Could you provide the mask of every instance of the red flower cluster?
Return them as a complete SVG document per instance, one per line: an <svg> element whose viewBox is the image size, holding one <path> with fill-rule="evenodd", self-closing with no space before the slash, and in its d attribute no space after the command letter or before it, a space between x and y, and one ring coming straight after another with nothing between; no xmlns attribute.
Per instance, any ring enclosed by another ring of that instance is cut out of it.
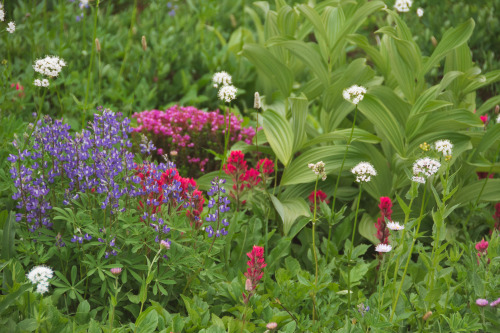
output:
<svg viewBox="0 0 500 333"><path fill-rule="evenodd" d="M314 198L316 193L316 204L318 208L321 202L326 202L328 205L329 201L327 199L327 194L321 190L318 190L315 192L314 189L308 197L308 199L310 203L310 209L312 213L314 210Z"/></svg>
<svg viewBox="0 0 500 333"><path fill-rule="evenodd" d="M389 244L388 238L390 233L386 225L385 219L392 220L391 213L392 215L392 200L388 197L380 197L380 202L379 206L381 213L381 217L378 218L375 224L377 231L376 236L379 241L383 244Z"/></svg>
<svg viewBox="0 0 500 333"><path fill-rule="evenodd" d="M243 297L245 303L247 303L263 276L263 270L267 265L264 259L264 248L259 246L254 245L252 251L246 254L250 260L246 262L248 266L247 271L244 275L248 278L245 283L245 289L248 293L248 297L244 292Z"/></svg>
<svg viewBox="0 0 500 333"><path fill-rule="evenodd" d="M479 179L484 179L488 177L490 178L490 179L494 177L494 173L488 174L488 172L477 172L478 178Z"/></svg>
<svg viewBox="0 0 500 333"><path fill-rule="evenodd" d="M170 168L160 174L157 170L152 169L150 165L140 165L137 169L143 191L147 194L143 195L143 200L146 201L146 205L141 201L139 201L139 209L146 210L145 205L150 208L150 214L157 214L161 211L166 199L172 203L171 207L177 207L182 202L184 208L187 208L186 215L194 223L196 228L201 227L202 223L199 217L203 210L204 201L203 193L197 189L197 185L195 180L191 178L185 178L180 176L177 168ZM169 197L165 198L165 193L170 193Z"/></svg>
<svg viewBox="0 0 500 333"><path fill-rule="evenodd" d="M233 190L230 194L231 197L235 199L238 203L245 189L251 189L258 185L263 180L265 181L274 171L274 163L270 160L266 158L260 160L257 164L257 169L253 168L249 169L244 155L241 151L231 151L231 152L226 164L224 164L223 169L226 174L230 176L233 182Z"/></svg>
<svg viewBox="0 0 500 333"><path fill-rule="evenodd" d="M19 91L18 96L19 98L23 98L25 95L24 91L24 87L18 82L16 83L12 83L11 86L13 88L15 87L16 90Z"/></svg>
<svg viewBox="0 0 500 333"><path fill-rule="evenodd" d="M489 243L483 239L480 242L476 243L475 247L478 252L477 253L478 257L481 257L482 255L486 256L487 254L487 249L489 245ZM490 261L488 258L488 263L490 263ZM479 264L479 258L478 260L478 266Z"/></svg>

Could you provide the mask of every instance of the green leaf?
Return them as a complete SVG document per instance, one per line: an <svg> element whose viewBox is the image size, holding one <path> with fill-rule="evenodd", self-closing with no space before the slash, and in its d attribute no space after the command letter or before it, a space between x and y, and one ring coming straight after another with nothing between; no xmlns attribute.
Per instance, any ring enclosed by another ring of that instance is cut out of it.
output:
<svg viewBox="0 0 500 333"><path fill-rule="evenodd" d="M476 201L479 196L481 201L486 202L500 202L500 179L484 179L471 184L464 187L458 190L453 197L449 205L452 206L457 204L461 206ZM485 182L487 182L485 186L484 185Z"/></svg>
<svg viewBox="0 0 500 333"><path fill-rule="evenodd" d="M4 297L0 303L0 314L6 309L21 296L24 292L32 287L31 284L24 284L19 287L16 291L10 293Z"/></svg>
<svg viewBox="0 0 500 333"><path fill-rule="evenodd" d="M360 221L358 230L361 235L365 238L369 240L374 244L379 244L380 242L376 237L376 233L377 231L374 225L374 220L371 216L367 214L363 214L363 215Z"/></svg>
<svg viewBox="0 0 500 333"><path fill-rule="evenodd" d="M308 141L301 147L304 148L308 147L322 143L327 143L331 142L335 140L344 140L347 142L349 138L351 133L351 129L344 129L320 135L311 140ZM355 128L353 132L352 141L353 142L357 141L375 144L383 141L378 137L364 130L357 128Z"/></svg>
<svg viewBox="0 0 500 333"><path fill-rule="evenodd" d="M367 118L375 125L380 136L385 137L390 142L392 146L401 156L405 156L403 131L400 125L392 114L377 98L370 94L366 94L363 100L358 104L359 109L364 115Z"/></svg>
<svg viewBox="0 0 500 333"><path fill-rule="evenodd" d="M3 227L1 254L2 259L7 261L11 258L15 256L15 215L13 211L11 211Z"/></svg>
<svg viewBox="0 0 500 333"><path fill-rule="evenodd" d="M423 65L422 72L421 74L424 75L431 69L440 62L443 57L449 52L461 45L467 42L471 35L473 31L475 24L472 18L455 28L451 28L445 32L441 41L436 48L432 54Z"/></svg>
<svg viewBox="0 0 500 333"><path fill-rule="evenodd" d="M289 68L280 61L266 49L259 45L255 44L246 44L243 48L242 54L255 66L260 73L268 78L281 92L285 97L290 95L294 78L292 73Z"/></svg>
<svg viewBox="0 0 500 333"><path fill-rule="evenodd" d="M276 210L280 216L283 222L283 231L285 236L288 234L294 223L299 217L304 216L310 216L310 211L309 207L305 201L301 198L286 199L282 201L275 197L271 195L272 202Z"/></svg>
<svg viewBox="0 0 500 333"><path fill-rule="evenodd" d="M78 307L75 316L76 323L80 325L83 325L87 323L90 317L89 310L90 312L90 306L87 300L86 300L82 302L78 305Z"/></svg>
<svg viewBox="0 0 500 333"><path fill-rule="evenodd" d="M21 321L17 326L17 328L21 331L26 331L31 332L37 329L38 327L37 319L31 318Z"/></svg>
<svg viewBox="0 0 500 333"><path fill-rule="evenodd" d="M141 314L138 318L136 322L137 330L138 333L151 333L155 332L156 329L158 324L158 314L154 308L152 307L150 308L149 308Z"/></svg>
<svg viewBox="0 0 500 333"><path fill-rule="evenodd" d="M306 133L305 128L307 120L308 110L308 101L303 94L299 97L290 98L291 103L292 123L292 130L294 135L293 150L295 152L301 149L306 138Z"/></svg>
<svg viewBox="0 0 500 333"><path fill-rule="evenodd" d="M272 110L267 110L262 114L264 119L263 124L263 128L267 139L270 145L277 157L283 164L286 168L290 162L292 157L293 151L294 135L291 127L288 121L283 116Z"/></svg>
<svg viewBox="0 0 500 333"><path fill-rule="evenodd" d="M313 172L308 166L309 163L316 163L322 160L325 164L326 173L329 174L339 169L343 160L346 148L344 145L339 145L335 146L330 146L318 147L309 149L293 160L289 167L284 170L280 185L288 185L306 183L315 181L317 176ZM350 147L345 160L344 170L347 170L355 165L365 158L365 157L361 151L355 147Z"/></svg>

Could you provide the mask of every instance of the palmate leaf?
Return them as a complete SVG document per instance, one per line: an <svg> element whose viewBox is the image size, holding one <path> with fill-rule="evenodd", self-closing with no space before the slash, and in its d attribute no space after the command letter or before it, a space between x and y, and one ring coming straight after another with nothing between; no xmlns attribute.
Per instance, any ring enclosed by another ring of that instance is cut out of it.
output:
<svg viewBox="0 0 500 333"><path fill-rule="evenodd" d="M293 151L294 135L290 124L283 116L272 110L267 110L262 114L264 119L263 124L263 128L267 139L277 158L282 162L285 167L290 163L292 157Z"/></svg>
<svg viewBox="0 0 500 333"><path fill-rule="evenodd" d="M308 166L309 163L316 163L319 161L324 161L327 174L333 173L335 171L339 170L345 153L345 145L340 145L336 146L328 146L309 149L293 160L289 167L285 168L281 181L281 185L288 185L306 183L315 181L317 176L313 172ZM347 170L366 158L362 151L361 151L355 147L350 147L345 161L344 170Z"/></svg>

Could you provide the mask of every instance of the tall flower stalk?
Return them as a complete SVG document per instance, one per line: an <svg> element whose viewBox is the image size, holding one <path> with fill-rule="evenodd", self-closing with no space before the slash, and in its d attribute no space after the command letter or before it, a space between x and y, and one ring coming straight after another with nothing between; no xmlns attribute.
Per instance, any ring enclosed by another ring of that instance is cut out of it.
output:
<svg viewBox="0 0 500 333"><path fill-rule="evenodd" d="M334 214L337 192L342 172L344 168L345 162L348 152L350 146L352 141L354 129L355 127L358 109L358 103L364 98L364 94L366 94L366 88L360 86L354 85L343 91L343 98L347 101L355 104L355 108L354 117L349 138L346 144L346 148L338 174L335 185L334 190L331 211L331 217L329 221L329 229L327 247L326 255L326 259L327 263L329 259L329 246L331 238L332 229L334 221Z"/></svg>

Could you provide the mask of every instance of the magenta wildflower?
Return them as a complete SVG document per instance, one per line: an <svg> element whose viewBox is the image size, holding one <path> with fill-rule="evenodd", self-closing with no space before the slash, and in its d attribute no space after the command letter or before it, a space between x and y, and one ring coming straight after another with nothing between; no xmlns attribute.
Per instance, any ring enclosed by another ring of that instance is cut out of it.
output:
<svg viewBox="0 0 500 333"><path fill-rule="evenodd" d="M484 299L480 299L482 298L476 300L476 304L481 307L483 307L489 305L489 304L488 300Z"/></svg>

